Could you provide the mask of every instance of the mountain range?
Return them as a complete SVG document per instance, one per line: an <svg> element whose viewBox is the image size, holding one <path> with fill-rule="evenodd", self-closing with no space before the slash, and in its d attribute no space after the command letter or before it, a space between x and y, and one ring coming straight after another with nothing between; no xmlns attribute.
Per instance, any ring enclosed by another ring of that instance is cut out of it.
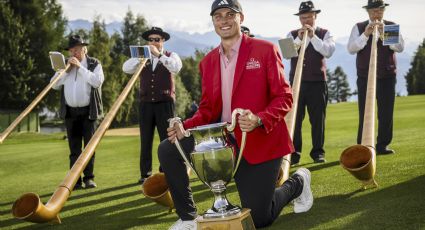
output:
<svg viewBox="0 0 425 230"><path fill-rule="evenodd" d="M181 57L185 57L193 55L196 49L201 50L207 50L218 45L220 40L214 31L203 33L189 33L184 31L166 30L171 35L171 39L165 43L165 49L178 53ZM349 84L352 91L356 90L356 80L355 55L350 55L346 48L348 37L346 38L340 38L336 40L336 48L334 54L327 61L327 66L332 72L337 66L341 66L348 77ZM397 53L397 79L396 92L400 95L407 95L405 79L404 77L409 69L411 60L417 48L417 43L406 43L404 52L400 53ZM80 29L90 30L92 26L91 21L79 19L77 20L68 21L68 31ZM121 33L123 22L113 22L106 24L106 29L109 34L113 34L115 32ZM280 38L278 37L264 37L260 35L254 35L259 39L267 40L277 45ZM289 74L289 60L283 60L286 76Z"/></svg>

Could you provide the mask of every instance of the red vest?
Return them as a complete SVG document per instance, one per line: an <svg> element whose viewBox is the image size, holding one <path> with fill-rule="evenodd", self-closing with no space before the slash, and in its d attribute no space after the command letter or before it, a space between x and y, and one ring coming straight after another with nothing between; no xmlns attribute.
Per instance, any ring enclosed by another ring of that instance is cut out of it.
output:
<svg viewBox="0 0 425 230"><path fill-rule="evenodd" d="M150 59L146 65L143 69L140 75L140 100L146 102L174 101L175 101L175 89L174 76L159 60L155 68L156 69L152 70L152 63ZM165 51L164 53L168 58L172 53Z"/></svg>
<svg viewBox="0 0 425 230"><path fill-rule="evenodd" d="M306 49L304 59L304 65L301 80L304 81L326 81L326 64L324 56L315 50L311 42L310 42ZM294 76L297 63L299 57L291 58L290 81L292 84ZM322 41L328 30L317 27L315 31L315 35L319 37ZM291 35L292 35L294 39L298 36L298 30L293 30L295 31L291 31Z"/></svg>
<svg viewBox="0 0 425 230"><path fill-rule="evenodd" d="M383 46L381 38L379 39L377 45L378 48L377 53L377 78L387 78L396 76L396 64L395 51L391 50L389 46ZM370 60L372 36L370 36L366 46L361 50L357 54L356 61L357 73L358 77L367 78L368 74L369 64ZM366 27L369 23L369 21L365 21L357 24L358 29L360 35L364 32ZM394 22L386 21L384 19L384 24L387 25L395 24Z"/></svg>

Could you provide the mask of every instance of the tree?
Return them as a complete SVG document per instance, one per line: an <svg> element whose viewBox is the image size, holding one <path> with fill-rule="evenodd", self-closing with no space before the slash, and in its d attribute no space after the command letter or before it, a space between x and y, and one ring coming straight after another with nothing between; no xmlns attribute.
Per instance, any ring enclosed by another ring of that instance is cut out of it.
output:
<svg viewBox="0 0 425 230"><path fill-rule="evenodd" d="M0 109L6 109L4 108L14 109L23 107L21 102L29 100L28 95L31 90L26 83L29 79L33 66L34 61L28 54L29 46L30 46L29 42L25 37L25 28L22 24L20 18L15 16L11 8L5 3L5 2L0 1L0 52L0 84L2 89L0 91Z"/></svg>
<svg viewBox="0 0 425 230"><path fill-rule="evenodd" d="M420 45L419 46L411 63L411 67L405 77L406 81L407 90L409 95L421 94L425 94L425 39L424 39L422 44Z"/></svg>
<svg viewBox="0 0 425 230"><path fill-rule="evenodd" d="M207 51L196 50L194 56L195 57L188 57L182 60L183 66L179 74L179 76L186 89L190 94L191 98L196 101L199 102L201 97L201 78L200 76L198 67L200 62L205 55Z"/></svg>
<svg viewBox="0 0 425 230"><path fill-rule="evenodd" d="M351 96L349 84L347 80L347 76L344 72L342 68L339 66L337 66L333 73L329 73L329 71L327 71L329 77L328 82L328 98L329 102L331 102L335 101L338 103L347 101L350 96Z"/></svg>
<svg viewBox="0 0 425 230"><path fill-rule="evenodd" d="M33 60L30 72L23 73L18 77L21 84L15 85L11 91L18 91L23 90L23 93L18 97L13 99L14 103L6 103L15 108L24 108L32 101L49 82L54 73L51 67L48 52L53 50L57 50L63 42L63 35L65 30L65 26L67 22L63 15L61 5L55 0L2 0L2 5L8 6L13 13L15 22L24 28L25 33L21 34L23 40L27 40L28 44L25 54ZM56 105L59 100L57 94L50 94L47 98L40 103L49 106ZM25 60L19 65L28 66L28 61ZM12 36L14 35L1 32L7 36ZM21 60L11 59L16 62Z"/></svg>

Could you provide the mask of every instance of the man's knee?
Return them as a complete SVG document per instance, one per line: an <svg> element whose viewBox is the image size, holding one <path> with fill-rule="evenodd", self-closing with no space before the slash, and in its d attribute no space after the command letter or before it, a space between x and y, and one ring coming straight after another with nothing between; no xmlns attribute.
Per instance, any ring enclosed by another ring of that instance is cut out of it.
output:
<svg viewBox="0 0 425 230"><path fill-rule="evenodd" d="M158 149L158 158L161 164L166 160L169 159L169 155L173 150L174 145L167 139L165 139L159 144Z"/></svg>

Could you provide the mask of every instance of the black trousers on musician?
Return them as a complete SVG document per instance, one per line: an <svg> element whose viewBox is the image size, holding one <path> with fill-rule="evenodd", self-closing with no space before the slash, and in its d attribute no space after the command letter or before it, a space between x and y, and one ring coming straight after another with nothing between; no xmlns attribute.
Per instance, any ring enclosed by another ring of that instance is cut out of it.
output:
<svg viewBox="0 0 425 230"><path fill-rule="evenodd" d="M66 111L65 123L67 131L67 135L70 152L69 158L70 160L70 168L74 165L81 153L83 148L83 141L84 143L84 147L86 146L92 137L96 130L97 126L96 120L89 120L89 106L85 107L74 108L67 106ZM84 181L94 178L94 170L95 152L92 157L83 171L84 175ZM82 184L81 177L77 182L78 184Z"/></svg>
<svg viewBox="0 0 425 230"><path fill-rule="evenodd" d="M282 159L280 158L255 165L248 163L243 157L234 179L237 187L242 205L242 207L251 209L251 213L254 223L257 228L271 225L278 216L283 208L292 200L301 194L303 186L303 181L301 177L297 175L293 175L280 187L276 189L275 184ZM197 214L197 210L194 202L184 161L174 144L167 140L163 140L158 148L158 156L170 190L178 216L183 220L192 220L196 218ZM181 140L180 143L186 154L190 153L194 147L194 140L192 136ZM190 160L189 154L186 157Z"/></svg>
<svg viewBox="0 0 425 230"><path fill-rule="evenodd" d="M396 77L389 77L387 78L378 78L376 84L376 94L378 117L378 134L377 138L376 147L377 152L381 152L383 150L391 143L393 136L393 117L394 109L395 95ZM360 144L362 139L363 121L365 108L365 104L367 87L367 77L358 77L357 81L358 93L359 124L358 128L357 143Z"/></svg>
<svg viewBox="0 0 425 230"><path fill-rule="evenodd" d="M293 143L296 152L301 153L302 151L302 125L306 112L306 108L309 115L309 119L311 126L312 148L309 155L314 159L325 156L324 144L325 134L325 126L326 110L328 98L328 94L327 83L324 81L314 81L316 82L303 81L301 84L300 89L297 112Z"/></svg>
<svg viewBox="0 0 425 230"><path fill-rule="evenodd" d="M155 127L157 127L158 133L161 141L167 138L168 119L174 117L174 102L170 101L160 102L146 102L142 101L140 104L140 110L139 123L141 143L140 160L140 168L141 178L146 178L152 174L152 152Z"/></svg>

